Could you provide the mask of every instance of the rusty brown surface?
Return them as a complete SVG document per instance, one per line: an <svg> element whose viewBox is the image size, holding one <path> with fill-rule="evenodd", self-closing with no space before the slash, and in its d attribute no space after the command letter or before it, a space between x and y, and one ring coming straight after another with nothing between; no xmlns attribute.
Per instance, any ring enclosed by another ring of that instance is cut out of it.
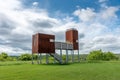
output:
<svg viewBox="0 0 120 80"><path fill-rule="evenodd" d="M66 42L68 43L72 43L73 44L73 48L74 50L78 50L79 48L78 42L75 41L78 40L78 31L73 29L69 29L71 30L67 30L66 33Z"/></svg>
<svg viewBox="0 0 120 80"><path fill-rule="evenodd" d="M44 34L38 33L34 35L33 34L32 43L32 53L55 53L55 43L54 42L50 42L50 38L51 39L55 40L55 36L54 35Z"/></svg>

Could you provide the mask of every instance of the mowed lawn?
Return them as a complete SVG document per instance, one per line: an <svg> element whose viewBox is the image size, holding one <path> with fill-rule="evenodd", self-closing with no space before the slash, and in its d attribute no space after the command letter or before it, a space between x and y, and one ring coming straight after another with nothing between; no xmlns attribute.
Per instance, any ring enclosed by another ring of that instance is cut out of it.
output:
<svg viewBox="0 0 120 80"><path fill-rule="evenodd" d="M14 64L14 62L10 63L11 62L7 63L3 63L3 61L0 66L0 80L120 80L120 63L119 61L115 61L113 62L108 62L92 63L77 63L65 65L52 64L50 65L39 65L35 64L33 65L29 63L25 64L27 63L22 63L18 62L20 63L15 62Z"/></svg>

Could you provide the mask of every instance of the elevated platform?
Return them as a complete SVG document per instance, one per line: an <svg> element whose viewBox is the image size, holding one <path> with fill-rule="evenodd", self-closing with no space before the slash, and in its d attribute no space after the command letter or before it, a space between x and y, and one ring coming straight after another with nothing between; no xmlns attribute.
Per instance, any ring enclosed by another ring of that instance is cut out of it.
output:
<svg viewBox="0 0 120 80"><path fill-rule="evenodd" d="M73 44L69 43L61 42L55 42L55 49L59 49L66 50L73 50Z"/></svg>
<svg viewBox="0 0 120 80"><path fill-rule="evenodd" d="M65 33L65 38L66 38L65 42L56 42L55 37L55 35L49 34L37 33L32 36L32 64L33 62L33 54L38 54L37 56L38 60L37 60L39 64L39 59L41 63L42 57L41 59L42 54L46 54L46 63L49 63L49 55L53 57L54 57L54 62L55 60L59 62L59 63L63 63L62 57L63 57L62 55L63 51L61 50L64 50L64 54L66 54L65 62L68 63L69 59L69 51L72 58L72 62L74 62L74 51L77 50L78 52L78 62L79 60L79 43L78 39L79 41L78 35L78 31L76 29L72 28L71 29L67 29ZM57 50L57 54L56 52Z"/></svg>

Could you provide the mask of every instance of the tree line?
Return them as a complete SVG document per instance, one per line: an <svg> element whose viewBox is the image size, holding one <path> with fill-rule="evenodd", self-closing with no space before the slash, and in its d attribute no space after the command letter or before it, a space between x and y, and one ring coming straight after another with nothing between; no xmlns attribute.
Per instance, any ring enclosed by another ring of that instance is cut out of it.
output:
<svg viewBox="0 0 120 80"><path fill-rule="evenodd" d="M104 52L101 50L94 50L92 51L86 56L84 60L91 61L105 61L114 60L118 60L119 59L118 56L117 56L112 52ZM3 51L0 55L0 61L17 61L18 60L23 61L27 61L32 60L32 55L27 53L23 54L22 54L19 56L8 56L8 54L4 52ZM38 56L37 58L37 55L33 55L33 59L36 60L37 60ZM65 55L64 54L63 59L65 59ZM52 58L51 58L52 60L54 59Z"/></svg>
<svg viewBox="0 0 120 80"><path fill-rule="evenodd" d="M89 55L87 56L87 60L92 60L90 61L97 60L105 61L114 60L118 60L119 59L113 52L107 51L109 52L104 52L101 50L93 50L95 51L91 51Z"/></svg>

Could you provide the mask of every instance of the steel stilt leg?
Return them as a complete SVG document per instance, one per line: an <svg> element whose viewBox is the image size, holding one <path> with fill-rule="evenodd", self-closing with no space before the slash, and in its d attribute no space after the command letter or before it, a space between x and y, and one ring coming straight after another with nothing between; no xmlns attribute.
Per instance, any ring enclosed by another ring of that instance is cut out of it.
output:
<svg viewBox="0 0 120 80"><path fill-rule="evenodd" d="M34 64L34 62L33 59L34 61L33 56L33 52L32 54L32 64Z"/></svg>
<svg viewBox="0 0 120 80"><path fill-rule="evenodd" d="M78 62L80 62L80 58L79 49L78 52Z"/></svg>
<svg viewBox="0 0 120 80"><path fill-rule="evenodd" d="M49 57L47 53L46 54L46 64L48 64L49 63L48 58Z"/></svg>
<svg viewBox="0 0 120 80"><path fill-rule="evenodd" d="M39 53L37 53L37 64L39 64Z"/></svg>
<svg viewBox="0 0 120 80"><path fill-rule="evenodd" d="M60 49L60 53L61 61L62 63L62 49Z"/></svg>
<svg viewBox="0 0 120 80"><path fill-rule="evenodd" d="M66 50L66 63L68 63L68 50Z"/></svg>

